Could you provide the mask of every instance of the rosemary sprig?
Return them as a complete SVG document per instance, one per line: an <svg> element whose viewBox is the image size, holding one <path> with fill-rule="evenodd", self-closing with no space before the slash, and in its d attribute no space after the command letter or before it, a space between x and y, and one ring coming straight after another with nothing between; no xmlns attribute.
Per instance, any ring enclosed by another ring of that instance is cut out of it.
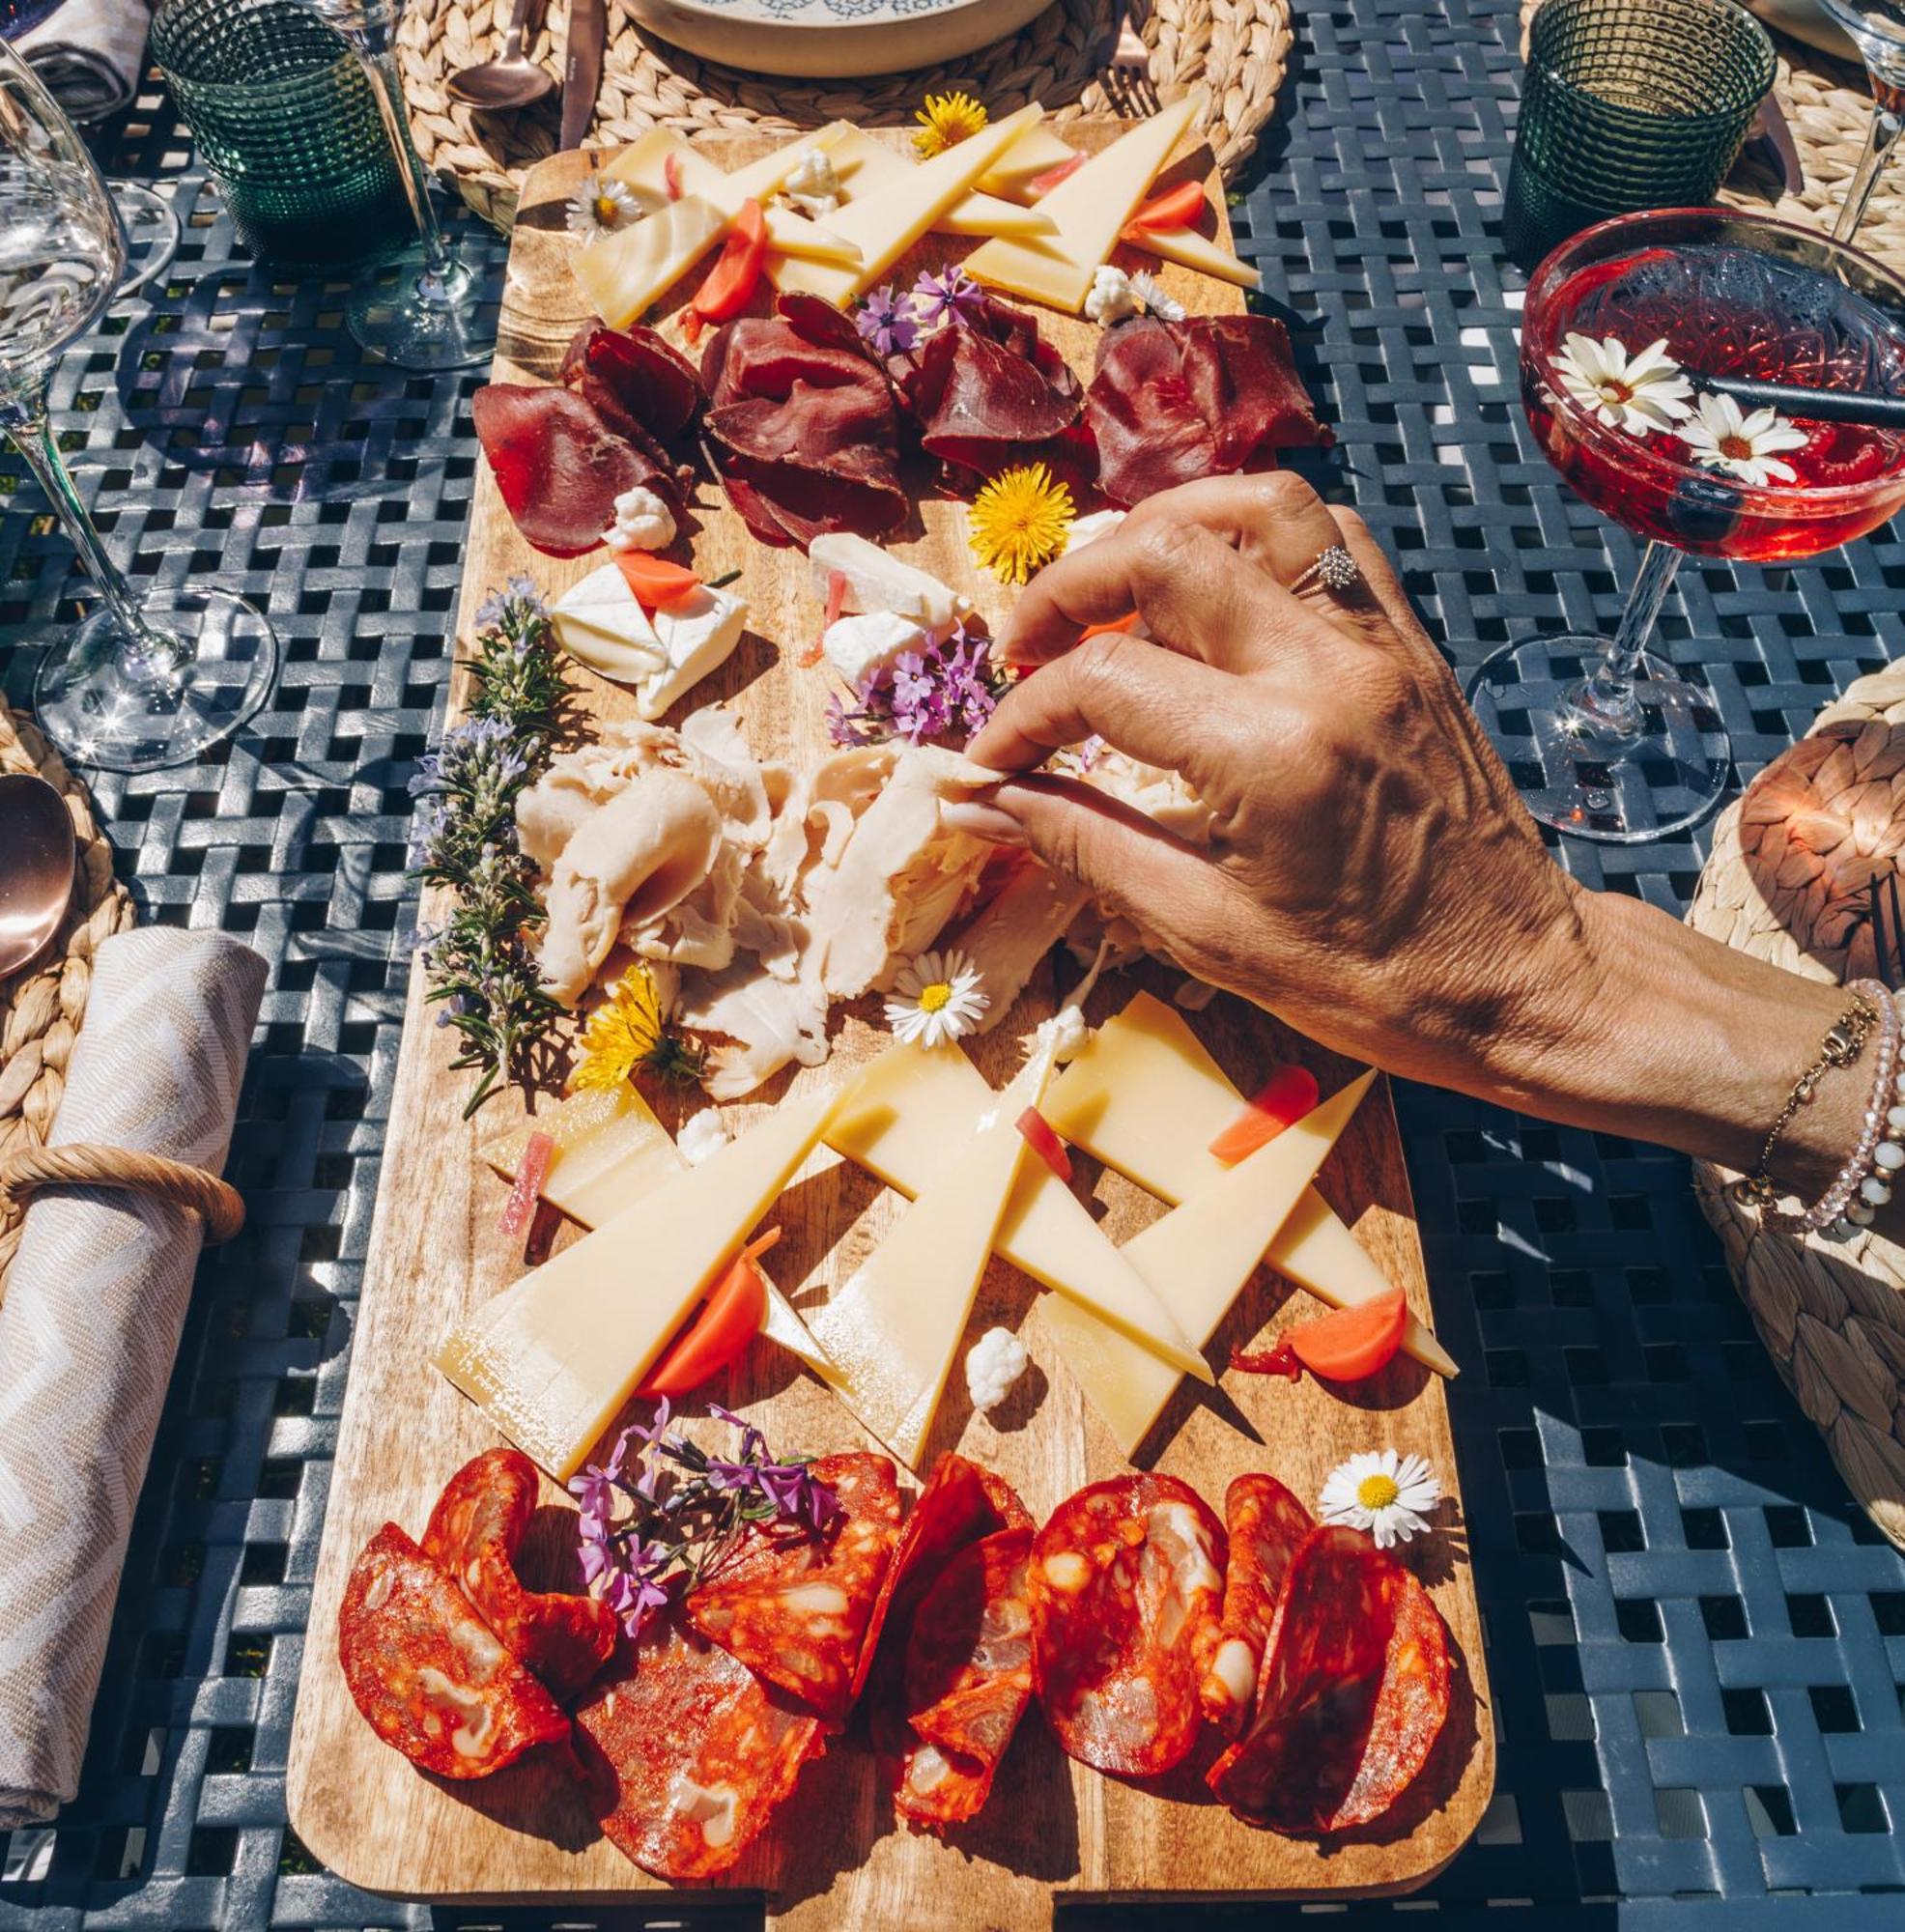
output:
<svg viewBox="0 0 1905 1932"><path fill-rule="evenodd" d="M547 769L572 687L552 639L546 609L530 581L519 577L478 608L473 654L466 661L473 681L467 719L446 730L438 750L425 755L409 788L419 800L412 839L413 877L453 895L444 925L419 938L439 1024L456 1029L462 1042L454 1066L481 1070L463 1116L471 1116L500 1082L523 1073L529 1055L545 1043L561 1009L543 987L529 936L544 915L533 889L534 868L517 846L516 799Z"/></svg>

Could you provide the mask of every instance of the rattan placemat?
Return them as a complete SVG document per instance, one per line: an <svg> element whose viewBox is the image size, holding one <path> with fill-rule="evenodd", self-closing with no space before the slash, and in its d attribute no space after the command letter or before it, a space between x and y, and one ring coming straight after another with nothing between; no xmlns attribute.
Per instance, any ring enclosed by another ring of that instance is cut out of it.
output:
<svg viewBox="0 0 1905 1932"><path fill-rule="evenodd" d="M1895 873L1905 842L1905 662L1860 680L1819 716L1807 736L1769 766L1720 821L1688 923L1731 946L1812 978L1836 981L1872 975L1877 969L1867 884ZM1843 1243L1765 1233L1757 1216L1726 1198L1724 1172L1696 1163L1695 1185L1704 1211L1720 1236L1737 1286L1783 1379L1824 1436L1837 1468L1881 1529L1905 1549L1905 1249L1873 1235Z"/></svg>
<svg viewBox="0 0 1905 1932"><path fill-rule="evenodd" d="M1227 177L1243 164L1274 107L1293 42L1290 0L1157 0L1129 7L1127 15L1150 54L1147 71L1114 69L1108 61L1128 8L1119 0L1058 0L1018 34L950 66L858 80L820 81L745 73L703 61L648 36L615 0L611 0L609 43L589 146L621 146L659 122L686 132L757 126L785 133L844 117L866 126L908 125L924 93L958 86L977 95L996 117L1037 99L1061 122L1089 113L1140 115L1202 83L1212 91L1205 132ZM513 219L519 176L555 147L560 106L553 98L511 115L479 114L448 99L445 77L499 48L510 9L508 0L412 0L399 28L398 52L416 144L427 164L451 179L475 212L505 230ZM568 0L552 0L525 44L530 56L558 76Z"/></svg>
<svg viewBox="0 0 1905 1932"><path fill-rule="evenodd" d="M68 770L58 753L31 723L0 703L0 773L38 773L63 792L72 816L78 848L74 894L67 915L49 949L21 972L0 980L0 1168L16 1152L43 1147L58 1111L68 1065L91 989L95 952L103 940L136 923L135 905L113 872L111 848L97 823L85 786ZM18 1241L23 1213L0 1195L0 1299L4 1299L8 1269Z"/></svg>

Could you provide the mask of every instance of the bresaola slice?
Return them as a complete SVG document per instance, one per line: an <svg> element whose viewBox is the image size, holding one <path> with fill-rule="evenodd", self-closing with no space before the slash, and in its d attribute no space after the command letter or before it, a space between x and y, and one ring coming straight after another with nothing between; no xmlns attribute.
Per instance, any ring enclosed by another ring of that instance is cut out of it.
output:
<svg viewBox="0 0 1905 1932"><path fill-rule="evenodd" d="M1288 332L1280 321L1264 316L1196 316L1176 324L1136 318L1108 332L1086 401L1085 420L1096 443L1099 490L1115 503L1128 506L1182 483L1268 465L1277 449L1328 443L1329 440L1294 367Z"/></svg>

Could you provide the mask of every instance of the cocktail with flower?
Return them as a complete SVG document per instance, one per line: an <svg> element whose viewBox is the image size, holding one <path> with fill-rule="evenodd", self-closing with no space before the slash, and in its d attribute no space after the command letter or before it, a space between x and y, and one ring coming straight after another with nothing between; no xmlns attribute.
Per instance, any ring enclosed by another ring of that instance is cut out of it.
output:
<svg viewBox="0 0 1905 1932"><path fill-rule="evenodd" d="M1562 244L1536 271L1525 301L1521 369L1524 406L1539 443L1559 471L1596 508L1649 543L1613 639L1575 633L1527 640L1497 653L1478 670L1468 695L1537 818L1583 837L1624 842L1659 837L1696 821L1719 795L1730 768L1730 745L1707 696L1644 650L1682 554L1771 562L1809 556L1862 536L1905 506L1905 432L1744 404L1701 383L1703 377L1736 378L1810 389L1905 394L1905 284L1858 252L1796 227L1710 209L1645 213L1602 224Z"/></svg>

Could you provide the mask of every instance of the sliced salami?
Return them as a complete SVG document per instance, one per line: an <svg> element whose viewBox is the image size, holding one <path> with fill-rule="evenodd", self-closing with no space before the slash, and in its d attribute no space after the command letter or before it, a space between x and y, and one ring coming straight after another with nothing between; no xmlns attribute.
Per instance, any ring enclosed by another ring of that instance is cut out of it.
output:
<svg viewBox="0 0 1905 1932"><path fill-rule="evenodd" d="M449 1480L432 1512L422 1542L423 1552L457 1581L496 1636L560 1699L570 1698L599 1672L615 1646L618 1621L608 1605L583 1594L530 1592L516 1574L515 1559L535 1509L538 1474L527 1457L512 1447L500 1447L475 1457Z"/></svg>
<svg viewBox="0 0 1905 1932"><path fill-rule="evenodd" d="M1027 1579L1033 1531L1024 1525L988 1536L953 1554L919 1605L903 1659L903 1710L918 1742L906 1752L896 1790L897 1808L914 1821L938 1826L969 1818L981 1807L1032 1694L1031 1617ZM938 1762L953 1775L939 1775Z"/></svg>
<svg viewBox="0 0 1905 1932"><path fill-rule="evenodd" d="M1448 1714L1449 1673L1446 1636L1439 1615L1415 1577L1354 1529L1327 1526L1312 1531L1292 1558L1261 1680L1258 1710L1244 1737L1218 1759L1207 1782L1240 1818L1290 1833L1325 1833L1370 1823L1389 1807L1422 1768Z"/></svg>
<svg viewBox="0 0 1905 1932"><path fill-rule="evenodd" d="M808 1705L831 1726L841 1725L851 1706L856 1668L898 1534L899 1501L895 1464L884 1457L856 1453L816 1459L811 1467L816 1479L834 1491L841 1510L826 1533L816 1535L782 1521L750 1524L716 1573L687 1596L686 1616L694 1629Z"/></svg>
<svg viewBox="0 0 1905 1932"><path fill-rule="evenodd" d="M1266 1474L1249 1473L1236 1478L1226 1490L1225 1508L1228 1549L1219 1643L1201 1688L1202 1704L1209 1719L1234 1733L1252 1714L1263 1659L1267 1649L1282 1583L1297 1548L1315 1525L1309 1512L1284 1485Z"/></svg>
<svg viewBox="0 0 1905 1932"><path fill-rule="evenodd" d="M485 1624L453 1580L394 1523L386 1523L361 1551L347 1581L338 1625L339 1657L348 1687L360 1711L383 1739L427 1772L457 1780L488 1776L537 1745L567 1739L570 1722L544 1686L516 1661Z"/></svg>
<svg viewBox="0 0 1905 1932"><path fill-rule="evenodd" d="M577 1749L594 1791L604 1833L633 1862L658 1877L679 1883L708 1879L732 1867L792 1790L804 1764L824 1748L824 1729L813 1714L773 1690L728 1652L686 1631L670 1616L657 1616L645 1627L638 1643L621 1642L609 1673L585 1697L576 1713Z"/></svg>
<svg viewBox="0 0 1905 1932"><path fill-rule="evenodd" d="M1035 1540L1029 1573L1035 1674L1039 1698L1060 1743L1069 1755L1105 1773L1137 1776L1161 1775L1181 1761L1194 1744L1201 1718L1199 1687L1217 1647L1225 1553L1225 1530L1200 1496L1180 1480L1160 1475L1132 1475L1087 1486L1059 1506Z"/></svg>

